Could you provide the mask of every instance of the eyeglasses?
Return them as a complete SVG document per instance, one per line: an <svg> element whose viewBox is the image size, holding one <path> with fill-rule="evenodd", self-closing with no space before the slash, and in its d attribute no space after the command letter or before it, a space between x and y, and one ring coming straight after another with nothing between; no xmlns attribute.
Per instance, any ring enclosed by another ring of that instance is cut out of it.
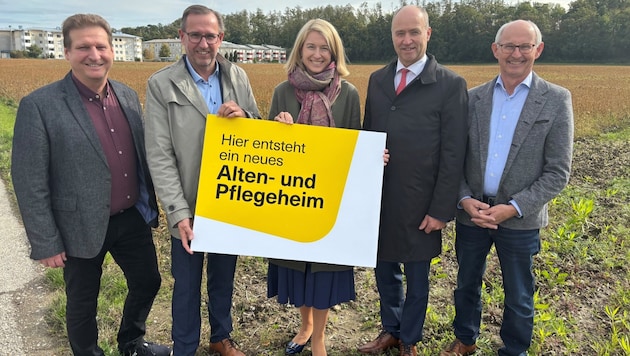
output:
<svg viewBox="0 0 630 356"><path fill-rule="evenodd" d="M214 44L218 42L220 34L212 34L214 33L203 34L196 32L184 32L189 38L190 42L196 44L201 42L202 38L205 38L207 44Z"/></svg>
<svg viewBox="0 0 630 356"><path fill-rule="evenodd" d="M501 50L504 54L511 54L518 48L521 54L527 54L531 52L536 46L537 45L531 44L523 44L519 45L509 44L497 44Z"/></svg>

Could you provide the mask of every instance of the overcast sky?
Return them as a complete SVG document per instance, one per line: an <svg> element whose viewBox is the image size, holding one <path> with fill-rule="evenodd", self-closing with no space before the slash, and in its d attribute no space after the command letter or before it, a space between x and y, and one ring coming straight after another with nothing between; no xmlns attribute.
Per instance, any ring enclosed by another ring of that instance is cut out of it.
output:
<svg viewBox="0 0 630 356"><path fill-rule="evenodd" d="M104 17L110 24L114 28L145 26L149 24L169 24L181 17L183 10L191 4L203 4L218 11L223 14L229 14L246 10L254 13L259 7L265 14L272 11L284 11L287 7L292 8L300 6L303 10L325 5L340 6L351 5L356 9L365 1L369 8L373 8L376 3L381 2L384 12L391 12L401 2L397 1L359 0L237 0L215 0L197 1L175 0L125 0L93 1L61 0L0 0L0 28L36 27L51 28L60 27L65 18L76 13L95 13ZM560 4L566 8L570 0L541 0L537 2Z"/></svg>

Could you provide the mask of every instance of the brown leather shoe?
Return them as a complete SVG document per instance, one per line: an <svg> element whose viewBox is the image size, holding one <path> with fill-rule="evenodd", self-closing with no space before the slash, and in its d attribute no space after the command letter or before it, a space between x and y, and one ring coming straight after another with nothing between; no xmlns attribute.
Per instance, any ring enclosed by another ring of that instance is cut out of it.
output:
<svg viewBox="0 0 630 356"><path fill-rule="evenodd" d="M402 356L417 356L417 349L415 345L410 345L404 344L401 342L399 346L399 355Z"/></svg>
<svg viewBox="0 0 630 356"><path fill-rule="evenodd" d="M477 348L476 344L468 345L465 344L458 339L455 339L446 350L443 350L440 354L440 356L467 356L471 355L475 352Z"/></svg>
<svg viewBox="0 0 630 356"><path fill-rule="evenodd" d="M383 329L376 338L372 341L359 347L358 348L358 352L366 354L376 354L381 353L392 348L399 346L399 339L395 338L393 335Z"/></svg>
<svg viewBox="0 0 630 356"><path fill-rule="evenodd" d="M237 349L237 345L234 340L230 339L231 338L227 338L215 343L210 342L210 351L213 353L218 353L222 356L246 356L243 352Z"/></svg>

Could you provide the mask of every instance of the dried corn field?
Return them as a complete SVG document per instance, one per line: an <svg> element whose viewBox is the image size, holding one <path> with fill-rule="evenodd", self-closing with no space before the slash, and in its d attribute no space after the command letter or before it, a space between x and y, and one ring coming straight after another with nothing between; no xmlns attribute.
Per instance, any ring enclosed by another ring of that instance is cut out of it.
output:
<svg viewBox="0 0 630 356"><path fill-rule="evenodd" d="M536 259L537 295L541 309L537 311L534 339L529 355L623 355L616 340L627 335L627 260L628 213L627 204L628 150L626 142L601 142L596 138L587 136L630 126L630 66L546 65L541 63L534 68L542 77L570 89L573 95L577 136L585 137L576 141L571 187L552 211L552 226L544 231L545 249ZM287 342L299 327L298 313L266 296L266 260L243 256L239 260L235 285L233 312L235 329L233 336L248 355L281 355ZM378 301L372 270L356 267L357 301L333 308L327 330L330 356L358 355L355 347L377 335L379 326ZM433 267L431 294L425 329L425 340L418 345L422 355L434 355L451 341L452 291L455 284L456 265L451 228L444 240L443 254ZM69 353L63 329L53 322L42 322L44 294L38 285L33 284L22 292L17 304L22 312L21 334L33 355L65 355ZM16 101L33 90L63 77L70 68L64 60L0 60L0 98ZM170 240L163 224L155 233L163 280L162 288L151 313L148 333L155 342L170 343L170 298L173 280L168 270L170 266ZM477 354L488 355L500 346L499 331L501 319L500 275L495 258L490 264L484 280L486 284L483 329ZM247 71L262 115L266 117L274 86L287 77L279 64L248 64L241 66ZM594 214L580 227L588 229L570 243L552 234L558 225L575 218L562 207L583 197L595 199ZM144 103L146 81L151 74L169 63L124 63L116 62L110 76L134 88ZM447 66L465 77L470 88L493 78L499 70L496 64ZM351 65L348 80L356 86L364 101L369 75L381 65ZM114 346L120 310L108 311L116 321L109 324L101 320L101 339ZM202 334L204 338L197 356L209 356L208 347L209 327L204 323ZM608 310L620 311L613 321ZM610 330L626 325L618 334Z"/></svg>
<svg viewBox="0 0 630 356"><path fill-rule="evenodd" d="M576 136L583 136L616 128L622 122L630 121L630 66L555 65L537 64L534 70L544 78L567 88L573 93L574 108L576 121ZM70 68L65 60L4 59L0 61L0 98L8 98L16 101L33 90L63 77ZM266 118L274 86L287 78L282 65L276 64L241 64L248 74L262 115ZM156 62L137 63L133 62L116 62L111 71L111 78L121 81L135 89L144 103L146 80L152 73L169 64ZM498 67L492 63L488 65L453 65L448 67L460 74L467 80L470 88L490 79L498 73ZM369 74L381 65L350 65L351 75L346 78L357 87L362 98L365 98Z"/></svg>

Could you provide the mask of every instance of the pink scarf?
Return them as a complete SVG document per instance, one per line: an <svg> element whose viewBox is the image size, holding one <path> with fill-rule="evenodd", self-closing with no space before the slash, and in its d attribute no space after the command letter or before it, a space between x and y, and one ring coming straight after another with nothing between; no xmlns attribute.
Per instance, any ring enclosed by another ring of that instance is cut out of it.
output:
<svg viewBox="0 0 630 356"><path fill-rule="evenodd" d="M340 92L340 80L336 69L336 65L333 60L326 69L320 73L312 76L302 69L298 67L288 75L289 82L294 87L296 98L301 105L301 109L298 116L297 123L321 126L335 127L335 123L332 114L331 107L338 96Z"/></svg>

